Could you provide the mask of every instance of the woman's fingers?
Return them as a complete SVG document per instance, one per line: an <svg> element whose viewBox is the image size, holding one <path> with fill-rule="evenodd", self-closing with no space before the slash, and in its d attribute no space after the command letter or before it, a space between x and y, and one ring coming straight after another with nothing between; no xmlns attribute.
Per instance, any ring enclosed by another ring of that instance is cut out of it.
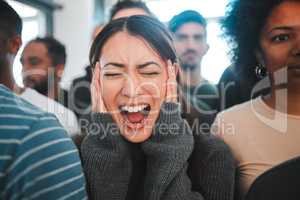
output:
<svg viewBox="0 0 300 200"><path fill-rule="evenodd" d="M102 96L102 90L101 85L100 70L100 66L99 62L97 62L94 71L91 86L92 105L92 111L95 112L100 112L104 113L108 111L107 110L104 103Z"/></svg>
<svg viewBox="0 0 300 200"><path fill-rule="evenodd" d="M177 89L176 74L175 65L172 65L171 61L169 60L168 59L167 66L168 77L167 84L166 101L167 102L177 102Z"/></svg>
<svg viewBox="0 0 300 200"><path fill-rule="evenodd" d="M92 106L92 110L93 112L97 112L97 98L98 100L97 96L96 81L97 83L96 78L97 80L96 75L99 72L95 72L97 71L97 65L96 65L93 71L92 81L90 86L91 94Z"/></svg>

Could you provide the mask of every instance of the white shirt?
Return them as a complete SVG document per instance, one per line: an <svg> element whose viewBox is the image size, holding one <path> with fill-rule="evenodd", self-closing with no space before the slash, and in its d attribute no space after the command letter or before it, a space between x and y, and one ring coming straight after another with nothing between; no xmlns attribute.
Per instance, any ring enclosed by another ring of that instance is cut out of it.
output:
<svg viewBox="0 0 300 200"><path fill-rule="evenodd" d="M29 102L42 110L46 112L52 113L57 117L59 121L62 125L67 131L70 136L75 136L73 135L79 134L79 127L76 116L73 112L57 102L45 96L30 88L26 88L24 92L22 94L18 95L23 98Z"/></svg>

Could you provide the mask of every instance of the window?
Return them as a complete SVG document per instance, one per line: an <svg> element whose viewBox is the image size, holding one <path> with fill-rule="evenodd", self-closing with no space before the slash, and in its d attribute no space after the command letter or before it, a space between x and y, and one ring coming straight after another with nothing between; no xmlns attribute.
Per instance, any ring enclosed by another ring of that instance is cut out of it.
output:
<svg viewBox="0 0 300 200"><path fill-rule="evenodd" d="M208 23L207 27L208 37L208 41L210 48L208 52L203 59L202 64L202 74L205 78L214 83L217 83L225 68L229 66L230 62L229 58L227 54L229 49L226 43L222 38L221 33L220 21L225 14L226 6L229 0L203 0L199 1L191 0L151 0L146 1L147 5L150 9L160 20L164 22L168 22L173 16L185 10L193 9L199 12L207 19Z"/></svg>
<svg viewBox="0 0 300 200"><path fill-rule="evenodd" d="M11 0L7 0L7 1L16 11L21 17L23 22L23 26L22 35L23 44L18 53L14 62L13 71L15 79L18 85L23 86L22 78L21 74L22 68L22 66L20 62L20 56L23 50L25 44L32 39L38 36L42 36L46 34L46 19L44 13L37 9L31 6L15 1Z"/></svg>

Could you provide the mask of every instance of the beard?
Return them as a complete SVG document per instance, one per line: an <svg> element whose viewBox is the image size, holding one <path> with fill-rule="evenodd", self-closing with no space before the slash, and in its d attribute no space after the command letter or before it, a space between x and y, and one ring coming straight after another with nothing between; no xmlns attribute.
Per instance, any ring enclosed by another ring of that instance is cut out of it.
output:
<svg viewBox="0 0 300 200"><path fill-rule="evenodd" d="M185 71L194 71L197 67L197 65L196 64L192 64L186 63L181 62L181 68Z"/></svg>
<svg viewBox="0 0 300 200"><path fill-rule="evenodd" d="M25 80L25 83L26 87L29 87L46 96L48 95L48 82L47 78L43 79L40 81L38 81L38 82L29 78Z"/></svg>
<svg viewBox="0 0 300 200"><path fill-rule="evenodd" d="M191 49L189 49L185 51L179 58L181 66L181 68L185 71L192 71L194 70L199 66L201 58L200 57L195 50Z"/></svg>
<svg viewBox="0 0 300 200"><path fill-rule="evenodd" d="M45 79L43 80L39 83L34 86L34 89L40 93L46 96L48 95L48 81L49 80Z"/></svg>

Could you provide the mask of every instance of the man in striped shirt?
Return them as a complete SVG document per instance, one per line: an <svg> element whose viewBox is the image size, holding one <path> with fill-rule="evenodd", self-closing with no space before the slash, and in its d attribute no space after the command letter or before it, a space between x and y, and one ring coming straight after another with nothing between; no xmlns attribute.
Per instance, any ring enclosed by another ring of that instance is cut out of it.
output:
<svg viewBox="0 0 300 200"><path fill-rule="evenodd" d="M10 200L17 199L41 199L45 200L64 199L86 199L85 186L85 180L82 171L81 164L77 150L65 131L59 123L53 114L43 112L29 103L16 96L7 88L0 84L0 199Z"/></svg>
<svg viewBox="0 0 300 200"><path fill-rule="evenodd" d="M80 133L80 131L77 120L75 114L71 110L67 109L62 105L30 88L25 87L21 87L16 84L13 74L13 62L16 55L22 43L21 35L22 31L22 21L20 17L13 8L8 5L4 0L0 0L0 83L4 85L17 94L39 108L47 112L53 113L57 117L59 121L67 131L69 135L73 137ZM37 73L37 72L33 70L32 73ZM39 69L39 73L43 73Z"/></svg>
<svg viewBox="0 0 300 200"><path fill-rule="evenodd" d="M77 200L86 199L85 182L77 149L54 115L42 111L14 94L12 90L19 94L21 89L16 86L12 74L12 65L15 56L22 42L21 39L22 21L18 15L4 0L0 0L0 83L7 85L5 86L0 84L0 199L6 200L23 199L40 199L44 200L67 199Z"/></svg>

